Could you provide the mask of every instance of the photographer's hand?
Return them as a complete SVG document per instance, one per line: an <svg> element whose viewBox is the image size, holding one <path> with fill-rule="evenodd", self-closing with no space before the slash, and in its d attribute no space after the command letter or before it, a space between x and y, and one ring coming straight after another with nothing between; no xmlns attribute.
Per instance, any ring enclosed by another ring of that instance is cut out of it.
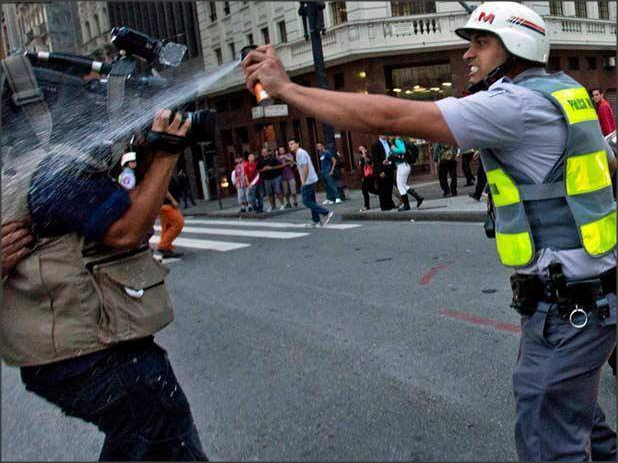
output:
<svg viewBox="0 0 618 463"><path fill-rule="evenodd" d="M188 118L181 124L182 117L180 113L176 113L173 121L169 124L169 120L172 113L169 109L165 109L156 113L151 130L148 134L147 139L148 144L152 150L161 155L170 154L178 154L184 150L190 143L189 139L186 137L191 126L191 119Z"/></svg>
<svg viewBox="0 0 618 463"><path fill-rule="evenodd" d="M32 251L26 246L34 240L34 238L30 229L30 223L27 221L19 221L9 222L2 225L1 234L1 245L2 247L1 260L2 269L1 272L3 280L21 260Z"/></svg>

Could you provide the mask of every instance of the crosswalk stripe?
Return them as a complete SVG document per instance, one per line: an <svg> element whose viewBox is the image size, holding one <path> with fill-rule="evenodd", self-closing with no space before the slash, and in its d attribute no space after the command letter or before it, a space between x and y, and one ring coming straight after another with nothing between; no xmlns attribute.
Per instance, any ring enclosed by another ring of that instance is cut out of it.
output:
<svg viewBox="0 0 618 463"><path fill-rule="evenodd" d="M198 225L224 225L245 227L276 228L298 228L303 229L307 227L304 223L285 222L259 221L255 220L251 221L247 220L243 220L193 219L185 219L185 224ZM360 227L360 224L329 224L320 228L339 230L345 230Z"/></svg>
<svg viewBox="0 0 618 463"><path fill-rule="evenodd" d="M242 248L251 246L250 244L244 243L239 243L220 241L216 241L196 239L184 238L179 237L174 240L174 244L183 247L219 251L223 252ZM155 235L150 239L150 243L156 245L160 239L160 235Z"/></svg>
<svg viewBox="0 0 618 463"><path fill-rule="evenodd" d="M290 239L297 238L309 235L309 233L286 232L278 231L267 231L241 230L217 228L184 227L182 231L186 233L223 235L226 236L234 236L275 239ZM159 232L161 231L161 226L155 226L155 230Z"/></svg>

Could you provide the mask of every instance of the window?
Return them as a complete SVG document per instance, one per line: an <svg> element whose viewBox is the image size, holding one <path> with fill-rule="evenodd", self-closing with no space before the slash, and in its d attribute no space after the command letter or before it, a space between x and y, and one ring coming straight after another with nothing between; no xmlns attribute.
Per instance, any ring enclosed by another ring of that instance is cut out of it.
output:
<svg viewBox="0 0 618 463"><path fill-rule="evenodd" d="M607 2L598 2L598 5L599 19L602 19L609 20L609 10L608 6L610 4Z"/></svg>
<svg viewBox="0 0 618 463"><path fill-rule="evenodd" d="M236 58L236 54L235 45L233 42L228 44L229 49L232 60L235 60Z"/></svg>
<svg viewBox="0 0 618 463"><path fill-rule="evenodd" d="M247 45L254 45L254 38L252 33L246 35L246 39Z"/></svg>
<svg viewBox="0 0 618 463"><path fill-rule="evenodd" d="M413 1L402 2L396 1L391 1L391 12L393 17L435 13L436 11L436 7L435 2Z"/></svg>
<svg viewBox="0 0 618 463"><path fill-rule="evenodd" d="M385 67L385 72L387 92L391 95L400 98L416 100L437 100L445 97L452 96L452 74L450 64L445 63L443 64L421 65L416 65L401 67Z"/></svg>
<svg viewBox="0 0 618 463"><path fill-rule="evenodd" d="M332 21L334 26L347 22L347 15L346 2L332 2L330 4Z"/></svg>
<svg viewBox="0 0 618 463"><path fill-rule="evenodd" d="M580 68L579 61L579 57L568 57L568 64L569 70L579 70Z"/></svg>
<svg viewBox="0 0 618 463"><path fill-rule="evenodd" d="M86 42L90 40L92 36L91 27L90 28L90 23L91 22L87 21L85 23L85 36Z"/></svg>
<svg viewBox="0 0 618 463"><path fill-rule="evenodd" d="M564 16L563 11L563 7L562 2L558 1L550 1L549 3L550 11L550 15L555 16Z"/></svg>
<svg viewBox="0 0 618 463"><path fill-rule="evenodd" d="M264 44L268 44L270 43L270 39L268 27L266 27L261 29L261 32Z"/></svg>
<svg viewBox="0 0 618 463"><path fill-rule="evenodd" d="M224 13L226 16L230 14L230 6L229 1L226 1L225 0L223 9Z"/></svg>
<svg viewBox="0 0 618 463"><path fill-rule="evenodd" d="M557 72L557 71L561 70L561 66L560 57L558 56L550 56L548 62L548 70L550 71Z"/></svg>
<svg viewBox="0 0 618 463"><path fill-rule="evenodd" d="M214 22L214 21L218 20L217 19L216 2L211 2L209 3L210 13L210 20Z"/></svg>
<svg viewBox="0 0 618 463"><path fill-rule="evenodd" d="M342 73L335 73L334 76L334 90L338 90L343 89L345 85L344 82L344 74Z"/></svg>
<svg viewBox="0 0 618 463"><path fill-rule="evenodd" d="M586 2L579 1L575 1L575 13L576 17L581 18L587 18L587 9Z"/></svg>
<svg viewBox="0 0 618 463"><path fill-rule="evenodd" d="M596 57L586 57L587 69L590 70L595 70L597 67Z"/></svg>
<svg viewBox="0 0 618 463"><path fill-rule="evenodd" d="M287 36L286 25L285 21L281 21L277 23L279 31L280 42L283 43L287 43Z"/></svg>
<svg viewBox="0 0 618 463"><path fill-rule="evenodd" d="M218 65L222 65L223 63L222 53L221 48L216 48L214 51L216 59Z"/></svg>
<svg viewBox="0 0 618 463"><path fill-rule="evenodd" d="M99 18L97 14L95 14L94 17L94 33L97 38L101 33L100 23Z"/></svg>

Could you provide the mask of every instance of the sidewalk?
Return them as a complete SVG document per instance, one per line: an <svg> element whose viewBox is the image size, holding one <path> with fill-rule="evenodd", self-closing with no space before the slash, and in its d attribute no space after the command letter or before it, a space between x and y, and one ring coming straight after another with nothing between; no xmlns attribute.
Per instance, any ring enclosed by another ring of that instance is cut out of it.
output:
<svg viewBox="0 0 618 463"><path fill-rule="evenodd" d="M411 186L425 198L420 208L415 207L416 201L410 197L411 211L380 211L377 196L370 195L371 209L367 211L359 212L363 205L362 194L360 190L349 190L347 200L339 204L330 205L325 207L335 211L337 216L344 220L371 220L408 221L412 220L425 221L447 221L484 222L486 213L486 206L484 198L479 203L467 195L474 190L474 186L464 187L465 179L459 178L458 196L443 198L439 183L433 180L421 182L413 181ZM218 200L207 201L197 200L197 204L181 211L186 216L204 216L214 218L248 218L265 219L282 216L304 211L303 218L306 213L306 208L299 204L298 209L286 209L282 211L277 210L259 214L252 212L240 213L238 204L235 196L221 199L222 209L220 209ZM325 199L325 192L316 193L318 204ZM269 201L265 198L264 202L266 208Z"/></svg>

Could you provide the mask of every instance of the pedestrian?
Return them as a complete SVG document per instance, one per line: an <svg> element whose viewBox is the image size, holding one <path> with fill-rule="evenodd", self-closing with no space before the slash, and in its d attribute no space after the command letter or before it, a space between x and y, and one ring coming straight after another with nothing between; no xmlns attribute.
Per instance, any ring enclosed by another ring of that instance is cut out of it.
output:
<svg viewBox="0 0 618 463"><path fill-rule="evenodd" d="M439 143L434 145L434 162L438 171L438 174L440 185L443 191L443 197L452 196L457 196L457 169L456 152L454 147L448 144ZM448 176L450 176L450 186L449 188Z"/></svg>
<svg viewBox="0 0 618 463"><path fill-rule="evenodd" d="M386 211L394 209L395 205L392 198L393 182L393 178L392 167L390 163L387 159L390 153L390 146L387 135L380 135L378 140L372 147L371 155L372 155L374 175L376 180L377 187L379 194L379 202L381 210Z"/></svg>
<svg viewBox="0 0 618 463"><path fill-rule="evenodd" d="M260 174L258 170L258 165L255 154L250 153L243 166L248 182L248 192L250 204L249 210L253 209L257 213L263 213L263 207L261 183Z"/></svg>
<svg viewBox="0 0 618 463"><path fill-rule="evenodd" d="M268 197L270 207L266 210L269 212L276 209L276 201L275 197L278 197L280 202L280 211L285 208L281 186L281 176L283 165L279 160L273 151L263 148L262 151L262 158L258 163L258 168L265 192Z"/></svg>
<svg viewBox="0 0 618 463"><path fill-rule="evenodd" d="M480 201L481 198L486 189L487 183L487 179L484 168L482 162L479 161L477 170L476 183L474 192L470 193L468 195L477 201ZM480 160L480 154L479 150L474 150L473 159L476 160Z"/></svg>
<svg viewBox="0 0 618 463"><path fill-rule="evenodd" d="M153 225L179 152L189 144L184 140L191 122L183 123L179 113L170 124L171 110L162 110L154 119L150 132L167 135L147 153L150 159L143 167L146 173L130 192L122 188L107 173L79 172L80 166L66 156L67 144L59 156L46 146L48 154L32 174L27 201L32 224L11 230L15 223L2 225L2 341L2 356L7 365L20 367L22 380L27 390L58 406L65 414L96 425L105 436L99 458L103 461L152 461L207 460L185 395L176 378L166 352L154 339L154 335L173 320L172 305L163 280L166 272L152 257L144 238ZM35 237L37 246L16 251L16 244ZM14 243L5 247L5 239ZM17 230L23 235L15 239Z"/></svg>
<svg viewBox="0 0 618 463"><path fill-rule="evenodd" d="M184 225L184 218L180 210L180 206L176 198L180 195L180 186L178 181L173 175L170 179L168 190L164 198L163 203L159 211L159 217L161 229L161 235L160 240L157 246L157 251L161 254L163 258L178 258L183 256L183 253L174 251L173 241L181 234Z"/></svg>
<svg viewBox="0 0 618 463"><path fill-rule="evenodd" d="M417 209L424 200L415 190L408 186L407 182L412 169L411 166L415 160L414 155L408 147L402 137L392 137L391 142L391 153L388 158L396 165L396 179L397 189L403 203L399 206L398 211L410 210L408 194L415 198L417 202ZM416 152L416 157L419 155Z"/></svg>
<svg viewBox="0 0 618 463"><path fill-rule="evenodd" d="M295 156L301 182L301 200L304 206L310 209L312 218L312 222L308 223L308 227L325 226L332 218L335 211L330 211L317 204L315 194L315 187L318 180L318 177L310 157L306 150L302 149L299 144L294 138L288 141L289 151ZM323 221L320 216L324 217Z"/></svg>
<svg viewBox="0 0 618 463"><path fill-rule="evenodd" d="M616 125L615 116L610 104L605 98L603 93L600 88L595 88L591 91L592 99L596 105L597 112L602 133L606 136L616 130Z"/></svg>
<svg viewBox="0 0 618 463"><path fill-rule="evenodd" d="M472 172L471 166L471 162L473 158L475 151L474 149L462 150L458 146L457 150L458 157L461 157L462 163L462 169L466 178L466 182L464 186L473 186L475 182L475 178Z"/></svg>
<svg viewBox="0 0 618 463"><path fill-rule="evenodd" d="M360 157L359 164L361 175L361 189L365 206L360 211L362 212L370 209L370 198L369 193L376 195L378 195L378 191L375 184L375 179L372 159L364 145L359 145L358 149Z"/></svg>
<svg viewBox="0 0 618 463"><path fill-rule="evenodd" d="M513 308L521 314L520 349L512 375L516 406L515 440L518 457L523 461L616 461L616 433L607 424L597 400L601 370L616 343L616 204L611 192L611 166L615 169L616 159L602 136L598 118L585 88L564 73L549 74L546 70L550 47L550 35L542 18L530 8L517 2L484 2L473 11L466 24L454 31L470 44L463 57L467 65L470 95L464 98L449 97L433 102L406 100L387 96L333 91L291 83L272 45L257 47L242 62L248 90L258 81L270 96L296 107L300 112L342 129L381 134L388 131L465 149L480 148L496 215L495 233L497 253L502 263L512 269Z"/></svg>
<svg viewBox="0 0 618 463"><path fill-rule="evenodd" d="M249 207L249 193L248 195L249 183L245 173L243 156L241 154L237 154L235 158L235 166L231 176L232 182L237 191L237 198L240 208L240 212L242 213L247 211Z"/></svg>
<svg viewBox="0 0 618 463"><path fill-rule="evenodd" d="M285 146L280 146L278 149L278 158L284 167L281 174L281 185L286 201L285 207L289 208L293 207L290 201L292 197L294 209L298 207L297 198L297 189L295 175L293 169L292 169L295 164L294 154L288 152Z"/></svg>
<svg viewBox="0 0 618 463"><path fill-rule="evenodd" d="M335 182L339 198L343 201L347 200L346 193L347 185L342 171L344 167L344 159L342 154L336 149L334 157L335 164L332 177Z"/></svg>
<svg viewBox="0 0 618 463"><path fill-rule="evenodd" d="M321 204L326 205L331 205L337 203L341 203L341 201L334 178L334 172L336 165L336 160L334 155L327 150L322 142L318 141L316 147L320 161L320 170L326 193L326 200Z"/></svg>
<svg viewBox="0 0 618 463"><path fill-rule="evenodd" d="M188 177L184 169L180 169L178 173L178 179L180 186L180 192L181 196L180 199L184 201L184 209L188 208L188 203L187 199L189 199L192 205L196 206L191 189Z"/></svg>
<svg viewBox="0 0 618 463"><path fill-rule="evenodd" d="M129 191L135 188L136 182L135 170L137 167L137 160L135 152L128 152L123 154L121 158L121 165L122 171L118 178L118 183L125 189Z"/></svg>

